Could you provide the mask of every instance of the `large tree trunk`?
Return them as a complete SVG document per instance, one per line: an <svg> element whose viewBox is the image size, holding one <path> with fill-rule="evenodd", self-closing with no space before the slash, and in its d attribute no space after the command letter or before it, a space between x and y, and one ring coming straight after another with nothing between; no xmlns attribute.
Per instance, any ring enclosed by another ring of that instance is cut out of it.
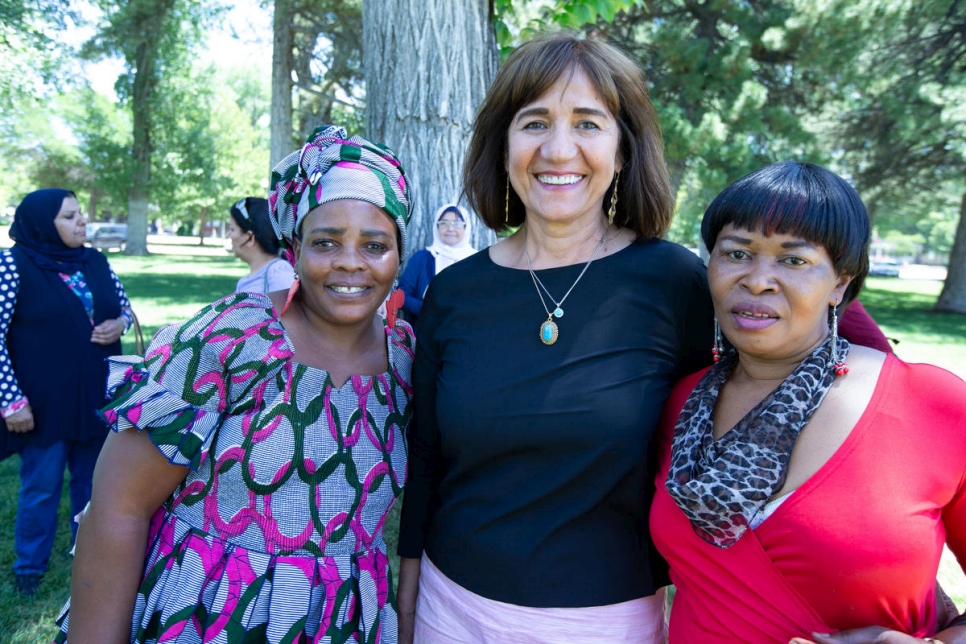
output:
<svg viewBox="0 0 966 644"><path fill-rule="evenodd" d="M945 283L935 307L936 311L950 312L966 314L966 193L964 193L961 203L959 220L953 246L950 255Z"/></svg>
<svg viewBox="0 0 966 644"><path fill-rule="evenodd" d="M147 225L151 155L152 104L151 95L154 84L155 43L144 41L136 47L136 69L132 97L133 129L133 145L132 154L134 163L128 195L127 239L124 252L129 255L147 255Z"/></svg>
<svg viewBox="0 0 966 644"><path fill-rule="evenodd" d="M207 211L209 207L205 206L201 208L200 214L199 239L199 245L204 247L205 243L205 239L207 223Z"/></svg>
<svg viewBox="0 0 966 644"><path fill-rule="evenodd" d="M292 0L274 0L273 33L272 92L270 122L270 169L292 151L293 129L293 107L292 96L293 88L292 71L294 63L293 46L293 13Z"/></svg>
<svg viewBox="0 0 966 644"><path fill-rule="evenodd" d="M363 41L366 88L366 133L368 138L387 145L397 152L409 176L415 205L410 230L411 250L422 248L432 242L431 219L436 209L444 203L456 200L462 192L462 166L476 111L498 68L498 52L489 9L492 0L363 0ZM492 243L496 236L476 220L472 240L475 247L482 248Z"/></svg>

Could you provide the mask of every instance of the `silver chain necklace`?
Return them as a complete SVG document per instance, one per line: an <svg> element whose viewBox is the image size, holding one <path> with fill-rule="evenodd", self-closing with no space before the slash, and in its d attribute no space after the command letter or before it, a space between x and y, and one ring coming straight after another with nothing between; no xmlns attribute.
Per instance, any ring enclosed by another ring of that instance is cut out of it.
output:
<svg viewBox="0 0 966 644"><path fill-rule="evenodd" d="M547 314L547 320L541 324L539 335L541 341L546 345L552 345L558 340L559 330L553 318L561 318L565 314L562 305L586 272L590 265L596 258L606 239L606 229L594 252L574 282L559 302L555 300L549 291L533 271L530 258L525 239L524 244L528 270L540 298L541 303ZM550 300L554 303L555 307L552 312L547 306L543 296L544 291Z"/></svg>

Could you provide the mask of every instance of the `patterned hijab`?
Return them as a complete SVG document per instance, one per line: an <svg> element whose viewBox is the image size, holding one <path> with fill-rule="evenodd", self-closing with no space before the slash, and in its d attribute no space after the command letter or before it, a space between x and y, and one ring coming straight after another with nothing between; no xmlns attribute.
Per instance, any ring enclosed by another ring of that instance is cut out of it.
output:
<svg viewBox="0 0 966 644"><path fill-rule="evenodd" d="M343 127L328 125L316 129L301 149L290 154L280 161L272 171L272 190L269 197L269 208L272 224L290 262L294 263L293 241L305 216L312 210L325 203L342 199L355 199L372 203L384 211L396 224L399 231L400 255L401 260L408 249L407 226L412 210L409 185L399 160L391 149L358 136L348 137Z"/></svg>
<svg viewBox="0 0 966 644"><path fill-rule="evenodd" d="M42 270L71 274L81 269L89 260L91 252L87 247L70 248L62 240L54 222L66 197L76 197L73 192L62 189L42 189L28 194L16 208L14 220L9 234L19 248Z"/></svg>

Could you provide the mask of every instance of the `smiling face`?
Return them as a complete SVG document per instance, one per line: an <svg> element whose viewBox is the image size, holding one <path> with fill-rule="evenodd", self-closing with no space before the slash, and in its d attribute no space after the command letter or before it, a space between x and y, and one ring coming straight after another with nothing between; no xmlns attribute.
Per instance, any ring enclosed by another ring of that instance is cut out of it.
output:
<svg viewBox="0 0 966 644"><path fill-rule="evenodd" d="M837 274L826 248L790 234L765 234L738 228L729 223L721 231L711 252L708 267L708 279L716 313L723 333L740 353L764 361L801 361L828 335L828 306L840 303L851 277Z"/></svg>
<svg viewBox="0 0 966 644"><path fill-rule="evenodd" d="M371 322L376 311L389 294L400 264L396 226L386 213L371 203L358 200L338 200L323 204L308 213L300 224L301 236L295 242L296 270L301 280L300 292L304 306L329 323L342 326Z"/></svg>
<svg viewBox="0 0 966 644"><path fill-rule="evenodd" d="M603 198L619 166L619 129L616 121L584 71L577 68L572 75L564 74L538 99L520 109L514 117L509 129L507 167L511 185L526 207L527 217L535 216L550 222L569 223L585 218L595 218L603 215Z"/></svg>
<svg viewBox="0 0 966 644"><path fill-rule="evenodd" d="M465 233L465 221L455 212L451 210L445 212L441 218L437 221L437 230L441 241L445 244L451 246L455 246L459 244Z"/></svg>

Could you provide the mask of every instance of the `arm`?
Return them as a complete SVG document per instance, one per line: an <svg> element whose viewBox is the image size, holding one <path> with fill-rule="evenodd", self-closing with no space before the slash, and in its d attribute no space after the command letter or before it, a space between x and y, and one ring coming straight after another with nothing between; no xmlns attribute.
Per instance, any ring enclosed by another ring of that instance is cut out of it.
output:
<svg viewBox="0 0 966 644"><path fill-rule="evenodd" d="M925 642L933 642L937 644L966 644L966 626L957 626L943 630L931 638L923 639L901 633L876 626L843 631L833 634L824 634L814 633L811 640L800 638L793 638L789 644L921 644Z"/></svg>
<svg viewBox="0 0 966 644"><path fill-rule="evenodd" d="M676 379L683 377L710 365L712 361L713 325L714 313L707 280L705 267L698 262L682 296L683 301L677 312L681 337L681 352Z"/></svg>
<svg viewBox="0 0 966 644"><path fill-rule="evenodd" d="M432 257L427 251L423 250L413 255L409 261L399 280L399 287L405 294L405 300L403 306L404 311L418 317L421 313L425 288L420 288L420 276L426 271L426 256Z"/></svg>
<svg viewBox="0 0 966 644"><path fill-rule="evenodd" d="M400 573L397 594L399 633L399 644L413 644L416 606L416 600L418 596L418 586L420 574L420 559L404 557L400 559Z"/></svg>
<svg viewBox="0 0 966 644"><path fill-rule="evenodd" d="M128 430L109 435L100 455L94 473L92 499L78 529L76 554L73 566L69 638L72 644L127 643L130 639L132 614L143 570L149 523L154 513L183 480L188 472L188 467L171 465L153 444L146 432Z"/></svg>
<svg viewBox="0 0 966 644"><path fill-rule="evenodd" d="M441 360L433 336L440 320L430 287L418 331L417 348L413 371L414 402L415 410L407 435L409 450L409 471L403 503L397 552L402 559L397 597L399 610L400 644L411 644L420 571L419 566L426 537L438 504L438 486L444 472L435 415L436 401L436 382Z"/></svg>
<svg viewBox="0 0 966 644"><path fill-rule="evenodd" d="M119 340L122 335L127 332L133 322L133 311L119 278L108 265L108 269L113 280L122 311L121 317L105 320L93 328L90 342L101 345L109 345Z"/></svg>
<svg viewBox="0 0 966 644"><path fill-rule="evenodd" d="M0 346L0 381L8 385L6 389L0 390L0 415L4 418L8 431L19 433L31 431L34 427L32 411L26 398L19 386L15 375L7 346L7 335L16 305L19 286L19 275L13 255L9 251L0 254L0 282L8 286L7 290L0 290L0 335L4 339Z"/></svg>

